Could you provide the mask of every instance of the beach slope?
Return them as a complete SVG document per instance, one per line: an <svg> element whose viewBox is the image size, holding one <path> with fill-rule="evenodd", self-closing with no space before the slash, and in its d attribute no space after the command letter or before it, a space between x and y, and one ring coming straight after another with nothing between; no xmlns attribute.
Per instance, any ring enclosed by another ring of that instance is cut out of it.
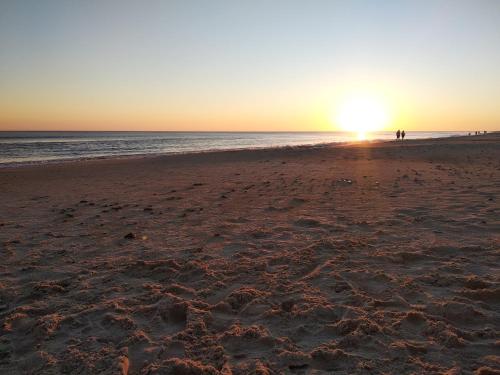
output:
<svg viewBox="0 0 500 375"><path fill-rule="evenodd" d="M171 374L303 374L307 373L370 374L496 374L500 373L500 135L429 140L350 144L84 161L0 169L0 373Z"/></svg>

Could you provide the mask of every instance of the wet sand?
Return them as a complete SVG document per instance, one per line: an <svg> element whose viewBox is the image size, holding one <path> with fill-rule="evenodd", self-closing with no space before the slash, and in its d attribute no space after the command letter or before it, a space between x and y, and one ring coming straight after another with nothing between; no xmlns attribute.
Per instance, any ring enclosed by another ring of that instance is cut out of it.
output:
<svg viewBox="0 0 500 375"><path fill-rule="evenodd" d="M306 147L87 161L0 169L0 374L321 374L500 374L500 134L446 139Z"/></svg>

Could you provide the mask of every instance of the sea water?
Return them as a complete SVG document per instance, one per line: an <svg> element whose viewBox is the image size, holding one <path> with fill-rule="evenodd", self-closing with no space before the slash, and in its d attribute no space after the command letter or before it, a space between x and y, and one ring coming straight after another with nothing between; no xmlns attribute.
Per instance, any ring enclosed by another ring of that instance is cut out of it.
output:
<svg viewBox="0 0 500 375"><path fill-rule="evenodd" d="M241 149L305 145L352 141L358 138L357 134L342 132L62 132L0 132L0 164L4 166L13 164L26 163L38 163L51 161L131 155L161 154L195 152L214 150ZM469 132L412 132L408 131L406 137L408 139L446 137L466 134ZM367 139L375 139L386 140L395 138L394 132L375 132L367 135Z"/></svg>

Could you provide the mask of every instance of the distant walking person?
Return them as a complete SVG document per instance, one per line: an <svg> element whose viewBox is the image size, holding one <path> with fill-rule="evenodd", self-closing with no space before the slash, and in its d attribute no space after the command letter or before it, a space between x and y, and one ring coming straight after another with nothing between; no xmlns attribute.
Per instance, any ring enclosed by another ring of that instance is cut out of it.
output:
<svg viewBox="0 0 500 375"><path fill-rule="evenodd" d="M401 139L400 138L401 133L399 129L398 129L396 133L397 140Z"/></svg>
<svg viewBox="0 0 500 375"><path fill-rule="evenodd" d="M403 130L401 134L402 142L404 140L405 136L405 131Z"/></svg>

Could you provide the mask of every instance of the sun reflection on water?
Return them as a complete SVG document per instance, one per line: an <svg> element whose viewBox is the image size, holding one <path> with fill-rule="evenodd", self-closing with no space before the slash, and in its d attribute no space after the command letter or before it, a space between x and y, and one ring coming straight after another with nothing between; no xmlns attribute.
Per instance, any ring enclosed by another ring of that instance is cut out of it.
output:
<svg viewBox="0 0 500 375"><path fill-rule="evenodd" d="M368 135L367 134L366 132L362 131L358 131L356 135L356 137L358 141L362 141L367 140Z"/></svg>

